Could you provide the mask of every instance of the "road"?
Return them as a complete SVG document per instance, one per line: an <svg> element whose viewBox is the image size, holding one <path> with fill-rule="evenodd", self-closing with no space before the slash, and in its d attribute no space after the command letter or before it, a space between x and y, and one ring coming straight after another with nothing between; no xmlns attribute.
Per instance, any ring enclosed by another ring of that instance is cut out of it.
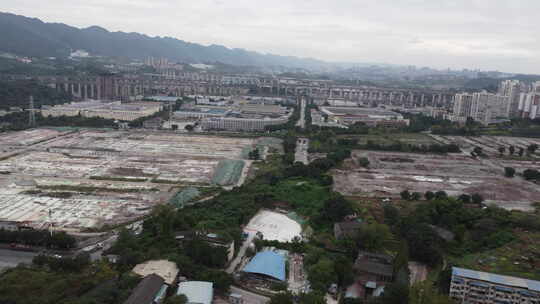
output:
<svg viewBox="0 0 540 304"><path fill-rule="evenodd" d="M253 240L254 236L255 238L255 233L251 232L249 232L249 234L247 238L242 245L236 257L231 263L227 269L226 272L230 274L234 272L237 266L241 261L244 256L247 249Z"/></svg>
<svg viewBox="0 0 540 304"><path fill-rule="evenodd" d="M303 129L305 128L305 114L306 102L305 98L302 97L301 102L300 114L300 118L297 123L296 126L298 126Z"/></svg>
<svg viewBox="0 0 540 304"><path fill-rule="evenodd" d="M265 304L270 302L270 298L256 294L239 288L234 286L231 286L230 291L237 294L242 295L242 296L244 303L249 304Z"/></svg>
<svg viewBox="0 0 540 304"><path fill-rule="evenodd" d="M39 253L35 252L17 251L5 249L0 249L0 270L4 268L9 268L17 266L20 263L26 263L31 264L33 257L38 255Z"/></svg>
<svg viewBox="0 0 540 304"><path fill-rule="evenodd" d="M298 138L296 144L295 158L295 162L300 162L306 165L310 164L309 163L308 157L309 139L305 138Z"/></svg>
<svg viewBox="0 0 540 304"><path fill-rule="evenodd" d="M97 250L93 249L90 253L90 257L91 261L96 261L101 260L103 252L109 249L114 243L117 240L118 236L116 233L108 238L92 244L76 252L77 254L85 252L85 248L96 248L97 243L99 243L103 244L103 247Z"/></svg>

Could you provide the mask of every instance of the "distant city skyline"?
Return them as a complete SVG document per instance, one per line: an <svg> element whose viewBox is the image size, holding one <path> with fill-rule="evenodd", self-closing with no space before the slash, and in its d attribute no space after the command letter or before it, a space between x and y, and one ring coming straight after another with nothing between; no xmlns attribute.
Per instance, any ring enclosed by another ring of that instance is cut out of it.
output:
<svg viewBox="0 0 540 304"><path fill-rule="evenodd" d="M162 0L149 1L137 0L96 0L92 1L72 0L51 1L44 5L36 0L20 0L15 2L5 3L0 10L25 16L39 18L46 22L58 22L79 27L100 26L112 31L137 32L153 36L168 36L195 43L207 45L218 44L231 48L239 48L266 53L314 58L331 62L386 63L391 64L425 66L436 68L496 70L517 73L540 74L540 39L538 33L540 21L536 14L540 9L540 1L530 0L457 0L453 1L433 0L370 1L354 0L327 1L315 0L308 2L277 0L272 3L242 0L200 0L195 2Z"/></svg>

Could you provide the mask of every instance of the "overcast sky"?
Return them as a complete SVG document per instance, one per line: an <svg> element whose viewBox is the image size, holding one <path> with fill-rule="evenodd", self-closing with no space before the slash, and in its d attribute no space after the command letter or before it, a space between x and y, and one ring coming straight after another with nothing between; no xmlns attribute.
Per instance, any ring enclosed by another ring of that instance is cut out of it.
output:
<svg viewBox="0 0 540 304"><path fill-rule="evenodd" d="M540 0L272 0L268 1L252 0L49 0L17 0L5 2L0 6L0 10L32 17L36 17L48 22L60 22L79 27L98 25L113 31L138 32L154 36L171 36L187 41L205 44L219 44L234 48L243 48L260 52L318 58L329 61L350 62L408 64L441 68L464 68L540 74Z"/></svg>

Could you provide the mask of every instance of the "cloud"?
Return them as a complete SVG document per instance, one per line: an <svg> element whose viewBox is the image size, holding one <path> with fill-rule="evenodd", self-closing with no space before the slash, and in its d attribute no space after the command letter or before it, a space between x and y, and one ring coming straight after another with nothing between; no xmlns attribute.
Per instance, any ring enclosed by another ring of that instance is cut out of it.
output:
<svg viewBox="0 0 540 304"><path fill-rule="evenodd" d="M152 0L61 0L49 1L45 7L39 0L17 0L3 4L3 10L28 16L37 17L50 22L61 22L81 27L99 25L111 30L145 33L149 35L170 36L188 41L206 44L222 44L229 47L242 48L268 53L318 58L331 61L364 62L383 62L401 64L429 65L440 68L480 68L488 70L497 69L505 71L540 73L540 41L538 33L540 21L536 14L540 9L540 1L534 0L343 0L330 1L326 0L297 1L277 0L270 2L258 0Z"/></svg>

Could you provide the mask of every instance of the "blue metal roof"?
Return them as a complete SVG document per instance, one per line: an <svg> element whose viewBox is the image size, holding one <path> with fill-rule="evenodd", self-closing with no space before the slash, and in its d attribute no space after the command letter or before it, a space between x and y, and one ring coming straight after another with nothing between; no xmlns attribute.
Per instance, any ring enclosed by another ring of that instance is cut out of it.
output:
<svg viewBox="0 0 540 304"><path fill-rule="evenodd" d="M285 257L281 254L271 251L262 251L264 252L257 253L253 259L246 265L243 271L246 272L259 274L266 275L281 281L285 281Z"/></svg>
<svg viewBox="0 0 540 304"><path fill-rule="evenodd" d="M536 281L515 277L500 275L496 274L477 271L455 267L452 267L452 274L459 276L493 283L503 285L523 288L535 291L540 292L540 281Z"/></svg>

